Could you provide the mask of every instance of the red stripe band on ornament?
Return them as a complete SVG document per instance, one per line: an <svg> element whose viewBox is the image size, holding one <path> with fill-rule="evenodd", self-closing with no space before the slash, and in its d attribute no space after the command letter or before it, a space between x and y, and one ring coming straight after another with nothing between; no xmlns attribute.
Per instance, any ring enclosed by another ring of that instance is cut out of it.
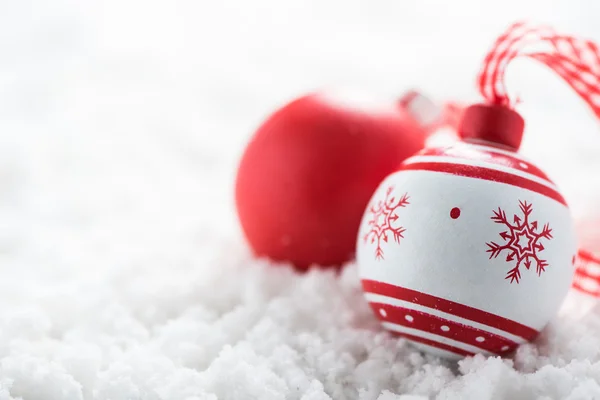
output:
<svg viewBox="0 0 600 400"><path fill-rule="evenodd" d="M457 145L450 151L443 148L430 148L422 151L418 156L441 156L465 160L475 157L479 161L485 162L505 167L509 167L524 173L530 174L551 184L554 184L546 175L546 174L533 164L526 160L519 158L517 154L511 155L507 152L503 152L481 145L477 146L477 152L474 152L472 148L464 146Z"/></svg>
<svg viewBox="0 0 600 400"><path fill-rule="evenodd" d="M388 322L426 332L451 339L462 343L477 347L492 353L500 354L512 350L518 346L516 342L486 331L457 322L443 318L421 311L380 303L372 302L370 306L381 321Z"/></svg>
<svg viewBox="0 0 600 400"><path fill-rule="evenodd" d="M530 341L538 335L538 331L520 323L485 311L441 298L409 289L381 282L366 279L362 281L362 285L365 292L377 294L413 303L449 314L495 328Z"/></svg>
<svg viewBox="0 0 600 400"><path fill-rule="evenodd" d="M473 166L461 164L442 163L430 162L416 162L403 165L402 170L423 170L441 172L461 176L503 183L529 190L553 199L566 206L566 202L560 193L553 189L540 183L532 181L526 178L508 173L479 166Z"/></svg>
<svg viewBox="0 0 600 400"><path fill-rule="evenodd" d="M442 343L429 339L401 332L391 331L390 332L395 335L419 343L425 344L439 349L447 351L466 357L475 355L476 354L471 352L446 344Z"/></svg>

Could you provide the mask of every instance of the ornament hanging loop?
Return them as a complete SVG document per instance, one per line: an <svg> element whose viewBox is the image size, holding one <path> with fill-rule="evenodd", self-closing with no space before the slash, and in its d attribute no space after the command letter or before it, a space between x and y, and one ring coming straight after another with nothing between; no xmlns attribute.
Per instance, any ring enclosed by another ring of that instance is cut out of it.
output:
<svg viewBox="0 0 600 400"><path fill-rule="evenodd" d="M505 83L505 72L511 61L518 57L527 57L538 61L547 66L563 79L592 109L596 116L600 119L600 53L596 44L592 41L558 33L549 27L531 25L524 22L518 22L511 25L497 40L486 56L478 80L478 86L481 93L488 103L510 107L514 107L515 101L510 99Z"/></svg>
<svg viewBox="0 0 600 400"><path fill-rule="evenodd" d="M509 97L505 82L505 72L511 61L518 57L527 57L538 61L547 66L563 79L592 109L596 116L600 119L600 53L596 44L591 41L559 34L549 27L529 25L523 22L517 22L510 26L506 32L499 36L492 48L485 57L482 69L478 77L478 88L485 100L485 104L474 105L466 109L459 128L460 137L470 141L484 141L490 144L518 150L522 139L524 124L523 119L513 108L520 101Z"/></svg>

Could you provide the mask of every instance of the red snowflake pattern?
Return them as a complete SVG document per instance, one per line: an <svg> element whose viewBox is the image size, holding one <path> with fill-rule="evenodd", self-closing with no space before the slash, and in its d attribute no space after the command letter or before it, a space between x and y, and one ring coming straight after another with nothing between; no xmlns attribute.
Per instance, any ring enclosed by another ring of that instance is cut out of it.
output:
<svg viewBox="0 0 600 400"><path fill-rule="evenodd" d="M398 208L407 207L409 198L406 192L400 199L392 195L393 187L389 187L386 192L385 200L379 200L376 205L372 205L369 209L372 218L367 222L370 229L368 233L364 236L364 243L370 242L372 244L377 243L375 254L376 260L383 260L383 256L382 241L388 243L388 234L391 233L395 241L399 243L406 229L400 226L394 226L399 217L396 213Z"/></svg>
<svg viewBox="0 0 600 400"><path fill-rule="evenodd" d="M530 222L530 217L533 210L532 205L524 201L519 201L519 207L523 214L522 218L514 214L513 223L508 220L505 212L499 207L497 211L493 211L494 215L490 218L496 223L505 225L508 230L504 231L499 234L506 243L502 245L492 242L486 243L490 254L489 258L497 258L505 249L507 255L506 262L516 262L515 267L508 272L505 279L510 279L510 283L516 282L518 284L521 278L520 267L523 265L529 270L534 260L536 264L536 271L539 277L548 265L547 260L541 259L537 253L544 250L542 239L552 240L552 230L547 223L544 225L541 231L538 231L538 222L534 221Z"/></svg>

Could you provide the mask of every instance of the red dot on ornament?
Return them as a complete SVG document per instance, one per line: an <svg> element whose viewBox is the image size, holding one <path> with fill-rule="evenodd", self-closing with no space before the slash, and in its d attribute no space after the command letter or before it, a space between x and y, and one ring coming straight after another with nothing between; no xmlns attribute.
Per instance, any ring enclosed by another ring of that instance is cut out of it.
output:
<svg viewBox="0 0 600 400"><path fill-rule="evenodd" d="M456 219L460 217L461 212L460 208L456 207L455 207L451 210L450 215L452 219Z"/></svg>
<svg viewBox="0 0 600 400"><path fill-rule="evenodd" d="M576 257L577 256L573 255L572 260L572 264L574 265L576 261Z"/></svg>

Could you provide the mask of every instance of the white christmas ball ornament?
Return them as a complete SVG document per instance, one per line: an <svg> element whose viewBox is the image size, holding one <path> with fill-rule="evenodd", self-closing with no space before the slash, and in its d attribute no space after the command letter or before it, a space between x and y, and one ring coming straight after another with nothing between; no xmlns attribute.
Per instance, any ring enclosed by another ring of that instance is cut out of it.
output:
<svg viewBox="0 0 600 400"><path fill-rule="evenodd" d="M516 112L502 106L476 105L466 109L459 132L464 140L446 148L426 149L405 161L399 170L386 178L375 192L362 220L357 245L357 261L366 298L385 328L406 338L425 351L448 357L460 357L474 354L501 355L515 349L519 344L532 340L556 314L572 282L576 250L576 241L572 219L565 200L551 180L537 167L516 154L522 135L524 122Z"/></svg>

